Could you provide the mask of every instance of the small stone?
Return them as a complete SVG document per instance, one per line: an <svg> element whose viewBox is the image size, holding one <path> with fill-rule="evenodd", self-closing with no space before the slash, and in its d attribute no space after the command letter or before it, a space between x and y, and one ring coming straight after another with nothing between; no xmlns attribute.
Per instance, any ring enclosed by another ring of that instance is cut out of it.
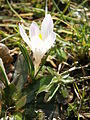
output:
<svg viewBox="0 0 90 120"><path fill-rule="evenodd" d="M1 43L0 44L0 58L2 58L3 62L3 63L8 64L6 63L11 63L13 60L12 56L10 55L10 51L6 45Z"/></svg>
<svg viewBox="0 0 90 120"><path fill-rule="evenodd" d="M9 75L7 75L9 80L10 81L12 77L12 73L11 72L7 74Z"/></svg>

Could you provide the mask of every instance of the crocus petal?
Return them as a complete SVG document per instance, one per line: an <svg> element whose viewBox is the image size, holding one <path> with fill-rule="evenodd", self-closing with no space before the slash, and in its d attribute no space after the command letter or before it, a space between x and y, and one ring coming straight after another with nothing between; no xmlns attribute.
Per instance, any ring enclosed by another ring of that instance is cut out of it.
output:
<svg viewBox="0 0 90 120"><path fill-rule="evenodd" d="M36 22L32 22L32 23L29 30L29 36L30 38L34 36L38 36L39 34L39 28Z"/></svg>
<svg viewBox="0 0 90 120"><path fill-rule="evenodd" d="M33 61L35 69L35 75L41 62L41 60L43 57L45 53L42 52L42 49L38 49L36 48L33 54L33 57L36 59Z"/></svg>
<svg viewBox="0 0 90 120"><path fill-rule="evenodd" d="M31 43L31 49L33 53L33 55L34 61L33 61L35 69L35 74L37 72L39 64L40 64L41 60L45 53L43 53L44 43L38 36L34 36L33 38L32 36L30 43L31 41L30 45Z"/></svg>
<svg viewBox="0 0 90 120"><path fill-rule="evenodd" d="M44 45L47 47L44 47L44 51L47 52L50 48L54 46L55 41L56 37L56 33L54 32L52 32L44 42Z"/></svg>
<svg viewBox="0 0 90 120"><path fill-rule="evenodd" d="M43 47L43 41L38 37L40 36L36 36L32 37L30 41L31 49L33 52L34 53L37 48L39 52L41 52Z"/></svg>
<svg viewBox="0 0 90 120"><path fill-rule="evenodd" d="M19 29L21 36L28 46L30 47L30 41L22 25L19 24Z"/></svg>
<svg viewBox="0 0 90 120"><path fill-rule="evenodd" d="M44 19L42 23L41 28L42 39L45 40L48 36L49 34L53 32L53 21L50 14L47 14Z"/></svg>

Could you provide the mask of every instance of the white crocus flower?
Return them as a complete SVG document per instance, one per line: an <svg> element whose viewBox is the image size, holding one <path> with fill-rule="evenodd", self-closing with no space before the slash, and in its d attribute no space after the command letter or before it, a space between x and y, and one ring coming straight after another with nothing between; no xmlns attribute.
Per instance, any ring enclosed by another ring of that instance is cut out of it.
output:
<svg viewBox="0 0 90 120"><path fill-rule="evenodd" d="M22 27L24 26L19 24L19 30L21 35L23 39L30 48L31 49L33 53L33 57L35 58L34 64L35 68L35 72L36 72L40 63L42 58L47 51L53 46L55 42L56 36L55 32L53 32L53 21L50 14L47 14L43 20L41 26L41 30L39 30L39 28L36 22L32 22L32 23L29 30L29 38L25 32L24 28Z"/></svg>

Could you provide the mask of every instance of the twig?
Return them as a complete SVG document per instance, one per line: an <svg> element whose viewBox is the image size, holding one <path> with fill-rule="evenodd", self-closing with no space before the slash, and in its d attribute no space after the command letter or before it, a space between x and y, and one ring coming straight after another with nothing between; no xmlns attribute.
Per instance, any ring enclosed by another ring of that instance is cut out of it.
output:
<svg viewBox="0 0 90 120"><path fill-rule="evenodd" d="M84 66L78 67L75 66L66 71L64 71L64 72L59 75L61 75L72 72L72 71L81 69L88 68L86 67L90 66L90 63Z"/></svg>

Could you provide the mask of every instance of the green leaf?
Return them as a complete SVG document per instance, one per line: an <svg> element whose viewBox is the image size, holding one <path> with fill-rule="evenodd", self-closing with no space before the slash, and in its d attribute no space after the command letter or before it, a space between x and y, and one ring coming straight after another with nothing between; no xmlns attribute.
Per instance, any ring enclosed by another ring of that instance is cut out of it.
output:
<svg viewBox="0 0 90 120"><path fill-rule="evenodd" d="M27 81L28 71L28 67L26 62L23 56L24 55L19 55L17 60L15 64L15 71L13 76L13 80L12 83L14 83L16 87L17 90L20 91L23 89L24 85Z"/></svg>
<svg viewBox="0 0 90 120"><path fill-rule="evenodd" d="M60 49L56 48L56 51L57 55L61 62L64 61L66 61L67 57L66 53L63 51L65 50L63 50L59 48Z"/></svg>
<svg viewBox="0 0 90 120"><path fill-rule="evenodd" d="M32 102L32 100L33 102L36 96L37 95L42 92L43 90L40 92L38 91L43 88L42 87L42 86L47 85L49 84L52 79L52 76L45 76L41 78L40 78L33 83L28 85L27 87L23 89L22 94L23 96L27 96L27 101L26 102L27 104ZM45 90L44 89L44 91L45 91Z"/></svg>
<svg viewBox="0 0 90 120"><path fill-rule="evenodd" d="M9 107L11 107L14 103L15 102L13 98L15 93L16 93L16 89L14 84L9 84L11 85L6 86L3 91L2 98L4 102L5 100L5 104Z"/></svg>
<svg viewBox="0 0 90 120"><path fill-rule="evenodd" d="M62 86L64 87L61 87L60 91L63 97L66 98L68 97L68 91L66 87L67 86Z"/></svg>
<svg viewBox="0 0 90 120"><path fill-rule="evenodd" d="M15 115L15 120L22 120L22 117L18 115Z"/></svg>
<svg viewBox="0 0 90 120"><path fill-rule="evenodd" d="M0 57L0 72L3 77L5 79L2 79L2 77L0 78L2 82L3 82L5 86L8 86L9 82L8 78L6 74L5 70L2 59Z"/></svg>
<svg viewBox="0 0 90 120"><path fill-rule="evenodd" d="M66 74L61 76L61 81L65 84L73 83L75 80L74 78L69 76L69 74Z"/></svg>
<svg viewBox="0 0 90 120"><path fill-rule="evenodd" d="M47 85L42 85L44 86L40 87L37 93L37 95L41 93L42 92L48 92L48 90Z"/></svg>
<svg viewBox="0 0 90 120"><path fill-rule="evenodd" d="M51 93L48 97L47 102L49 102L54 96L58 90L60 86L60 84L56 85L56 87L54 85L53 88L54 89ZM54 87L55 87L55 88L54 88Z"/></svg>
<svg viewBox="0 0 90 120"><path fill-rule="evenodd" d="M47 92L45 96L45 101L47 101L47 102L51 100L52 99L59 88L60 86L58 83L58 79L54 76L55 77L51 78L49 82L45 82L47 81L49 80L47 79L46 81L44 77L44 79L45 81L42 85L41 83L41 87L40 85L38 92L37 90L37 95L43 92Z"/></svg>
<svg viewBox="0 0 90 120"><path fill-rule="evenodd" d="M20 97L22 98L20 99L16 102L16 108L19 109L23 107L26 103L26 96L22 96L24 97Z"/></svg>
<svg viewBox="0 0 90 120"><path fill-rule="evenodd" d="M28 66L28 68L31 78L35 77L34 76L34 65L32 61L26 48L23 44L23 47L19 42L18 45L23 55L26 62Z"/></svg>
<svg viewBox="0 0 90 120"><path fill-rule="evenodd" d="M50 83L52 79L52 76L45 76L41 78L40 81L40 86L38 92L37 90L37 95L41 93L42 92L48 92L49 86L48 86Z"/></svg>

